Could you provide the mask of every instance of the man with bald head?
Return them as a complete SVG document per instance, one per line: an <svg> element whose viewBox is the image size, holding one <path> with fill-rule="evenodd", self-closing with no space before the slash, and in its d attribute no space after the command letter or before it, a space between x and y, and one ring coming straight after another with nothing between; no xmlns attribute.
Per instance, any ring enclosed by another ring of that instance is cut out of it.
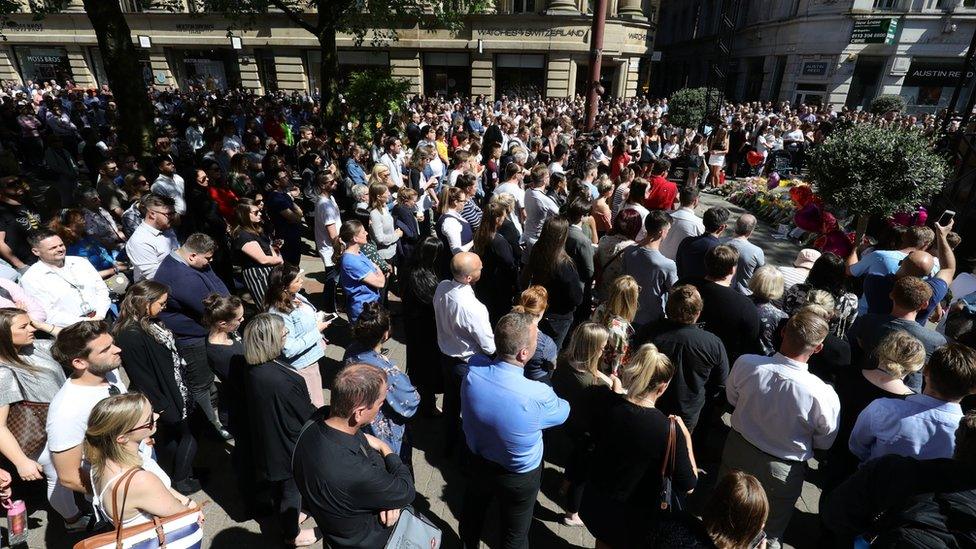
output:
<svg viewBox="0 0 976 549"><path fill-rule="evenodd" d="M757 224L756 216L745 212L737 219L734 229L735 236L725 240L724 244L734 248L740 253L732 285L733 289L745 295L751 295L748 285L756 269L764 265L765 261L764 253L762 249L749 241Z"/></svg>
<svg viewBox="0 0 976 549"><path fill-rule="evenodd" d="M481 278L482 262L477 254L470 252L461 252L454 255L451 261L452 280L441 280L436 289L433 302L438 344L441 355L441 367L444 379L444 412L446 420L445 450L450 452L457 442L460 434L460 390L461 382L466 374L469 359L477 354L489 356L495 353L495 342L487 308L475 296L473 285Z"/></svg>
<svg viewBox="0 0 976 549"><path fill-rule="evenodd" d="M927 252L919 250L910 251L902 261L896 273L888 276L867 276L864 283L864 297L869 313L888 314L892 312L892 301L890 296L895 283L900 278L911 276L922 278L933 291L927 307L919 311L915 318L916 322L924 326L937 305L946 295L955 272L956 260L953 252L947 241L947 236L955 221L951 221L947 226L934 224L939 270L935 275L931 275L935 265L935 258Z"/></svg>

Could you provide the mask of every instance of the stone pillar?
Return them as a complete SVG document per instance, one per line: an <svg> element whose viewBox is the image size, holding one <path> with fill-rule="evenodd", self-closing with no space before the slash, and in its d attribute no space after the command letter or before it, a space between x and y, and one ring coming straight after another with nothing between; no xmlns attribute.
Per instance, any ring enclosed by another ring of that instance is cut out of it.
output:
<svg viewBox="0 0 976 549"><path fill-rule="evenodd" d="M395 49L390 51L390 66L391 76L402 79L407 80L410 86L408 92L413 95L418 95L423 93L423 73L420 52L416 51L407 51Z"/></svg>
<svg viewBox="0 0 976 549"><path fill-rule="evenodd" d="M617 13L619 17L640 20L646 20L647 18L642 9L642 0L619 0L618 9Z"/></svg>
<svg viewBox="0 0 976 549"><path fill-rule="evenodd" d="M150 51L149 57L151 70L152 70L153 86L158 89L168 89L177 87L177 82L163 49L154 47ZM157 75L163 76L164 83L160 83L160 79L157 79Z"/></svg>
<svg viewBox="0 0 976 549"><path fill-rule="evenodd" d="M623 97L630 98L637 96L641 82L639 82L639 74L640 58L629 58L625 64L626 68L625 79L626 77L626 83L624 87Z"/></svg>
<svg viewBox="0 0 976 549"><path fill-rule="evenodd" d="M263 89L261 83L257 59L253 52L238 52L238 59L241 82L242 87L246 89L255 91L257 93L263 93Z"/></svg>
<svg viewBox="0 0 976 549"><path fill-rule="evenodd" d="M613 89L613 96L619 98L626 97L625 92L626 94L628 71L628 63L626 59L624 59L616 66L613 81L611 85ZM607 66L606 61L605 60L603 66Z"/></svg>
<svg viewBox="0 0 976 549"><path fill-rule="evenodd" d="M308 78L306 74L301 52L283 53L276 52L274 58L277 80L279 88L284 91L307 91L309 86ZM316 66L310 70L318 70Z"/></svg>
<svg viewBox="0 0 976 549"><path fill-rule="evenodd" d="M563 15L578 14L580 13L577 4L574 0L548 0L548 7L546 11L546 15Z"/></svg>
<svg viewBox="0 0 976 549"><path fill-rule="evenodd" d="M66 5L64 9L65 12L84 12L83 0L70 0Z"/></svg>
<svg viewBox="0 0 976 549"><path fill-rule="evenodd" d="M493 100L495 96L495 79L493 57L489 54L481 54L473 53L472 58L471 91L472 97L483 95L489 100Z"/></svg>
<svg viewBox="0 0 976 549"><path fill-rule="evenodd" d="M65 48L67 54L70 67L71 67L72 79L77 86L84 88L92 88L97 87L94 76L87 62L84 52L80 46L67 45Z"/></svg>
<svg viewBox="0 0 976 549"><path fill-rule="evenodd" d="M546 97L569 98L573 97L575 89L576 71L576 65L570 54L558 54L554 53L549 55L547 67L546 88Z"/></svg>
<svg viewBox="0 0 976 549"><path fill-rule="evenodd" d="M0 48L0 79L22 83L22 79L13 62L13 51L9 48Z"/></svg>

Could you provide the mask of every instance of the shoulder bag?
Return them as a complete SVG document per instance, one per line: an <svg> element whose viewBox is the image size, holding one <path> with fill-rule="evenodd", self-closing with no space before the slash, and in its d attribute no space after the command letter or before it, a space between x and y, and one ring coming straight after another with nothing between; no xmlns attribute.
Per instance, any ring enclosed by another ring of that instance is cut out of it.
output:
<svg viewBox="0 0 976 549"><path fill-rule="evenodd" d="M674 495L672 489L672 476L674 471L676 460L676 423L673 418L669 418L669 431L667 444L661 470L661 490L659 496L659 508L661 512L681 511L681 506L680 501Z"/></svg>
<svg viewBox="0 0 976 549"><path fill-rule="evenodd" d="M122 528L122 519L129 486L134 475L142 467L137 467L129 470L117 481L112 490L112 499L113 505L112 520L115 525L115 530L90 537L75 544L73 549L164 549L169 546L185 549L200 549L203 544L203 531L200 521L202 505L165 518L153 517L153 521ZM123 483L121 505L118 500L119 488Z"/></svg>
<svg viewBox="0 0 976 549"><path fill-rule="evenodd" d="M6 424L8 429L20 446L26 456L36 461L44 450L47 441L46 422L49 407L49 403L45 403L22 400L22 401L10 404ZM16 374L12 374L20 389L23 397L23 388Z"/></svg>
<svg viewBox="0 0 976 549"><path fill-rule="evenodd" d="M442 532L434 524L420 514L415 512L412 507L406 507L401 512L399 518L384 549L400 549L423 548L437 549L441 547Z"/></svg>

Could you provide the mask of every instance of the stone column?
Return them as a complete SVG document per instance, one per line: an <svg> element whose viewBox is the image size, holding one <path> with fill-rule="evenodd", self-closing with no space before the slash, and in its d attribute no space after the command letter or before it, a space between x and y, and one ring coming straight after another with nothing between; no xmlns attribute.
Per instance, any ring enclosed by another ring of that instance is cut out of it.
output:
<svg viewBox="0 0 976 549"><path fill-rule="evenodd" d="M77 86L84 88L90 88L95 87L95 80L92 72L87 62L85 54L81 47L76 45L67 45L66 50L72 75L72 79Z"/></svg>
<svg viewBox="0 0 976 549"><path fill-rule="evenodd" d="M277 80L279 89L289 92L294 91L307 91L309 88L309 81L304 67L302 52L298 51L294 51L290 53L283 53L275 52L274 61ZM313 67L309 70L318 70L318 67Z"/></svg>
<svg viewBox="0 0 976 549"><path fill-rule="evenodd" d="M408 80L409 86L408 94L417 95L423 93L423 72L420 53L417 51L411 51L396 49L390 50L390 66L391 76L398 78Z"/></svg>
<svg viewBox="0 0 976 549"><path fill-rule="evenodd" d="M546 15L563 15L578 14L580 13L576 1L572 0L548 0L548 7L546 11Z"/></svg>
<svg viewBox="0 0 976 549"><path fill-rule="evenodd" d="M176 79L170 66L164 50L160 47L154 47L149 52L150 65L153 76L153 87L159 89L170 89L177 85ZM165 77L165 84L159 83L156 78L157 73Z"/></svg>
<svg viewBox="0 0 976 549"><path fill-rule="evenodd" d="M546 90L546 97L569 98L573 97L575 89L576 71L575 62L569 53L553 53L549 55L547 67Z"/></svg>
<svg viewBox="0 0 976 549"><path fill-rule="evenodd" d="M242 88L252 90L258 93L263 93L257 59L253 52L243 53L245 52L238 52L238 61Z"/></svg>
<svg viewBox="0 0 976 549"><path fill-rule="evenodd" d="M13 61L13 53L11 49L5 47L0 49L0 79L11 81L22 82L21 76L17 71Z"/></svg>
<svg viewBox="0 0 976 549"><path fill-rule="evenodd" d="M495 75L493 57L489 54L481 54L473 53L472 58L471 93L472 97L483 95L489 100L493 100L495 96Z"/></svg>
<svg viewBox="0 0 976 549"><path fill-rule="evenodd" d="M646 20L647 18L642 9L642 0L619 0L618 9L617 13L619 17L640 20Z"/></svg>

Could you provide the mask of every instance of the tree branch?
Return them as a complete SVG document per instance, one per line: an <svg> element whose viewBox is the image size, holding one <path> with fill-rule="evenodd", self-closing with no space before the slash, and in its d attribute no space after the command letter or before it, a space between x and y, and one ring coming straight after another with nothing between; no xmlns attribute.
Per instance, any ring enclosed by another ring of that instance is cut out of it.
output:
<svg viewBox="0 0 976 549"><path fill-rule="evenodd" d="M309 24L302 18L302 14L296 12L285 4L282 0L270 0L270 4L281 10L290 20L303 29L316 36L319 34L318 29Z"/></svg>

